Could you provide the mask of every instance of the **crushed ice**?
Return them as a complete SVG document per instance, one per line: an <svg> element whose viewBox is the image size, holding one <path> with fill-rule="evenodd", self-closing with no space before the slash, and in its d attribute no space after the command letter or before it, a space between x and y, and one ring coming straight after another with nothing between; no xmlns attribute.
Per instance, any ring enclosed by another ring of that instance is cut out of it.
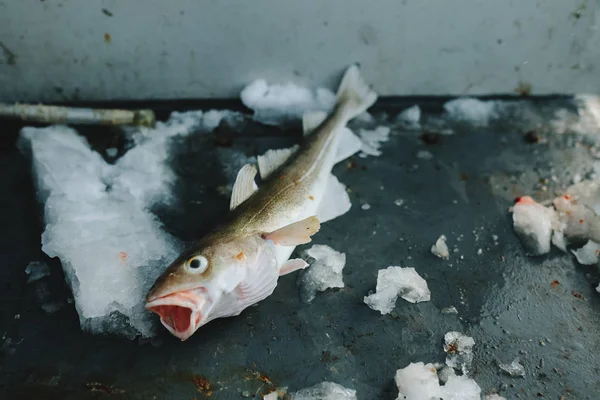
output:
<svg viewBox="0 0 600 400"><path fill-rule="evenodd" d="M174 180L174 174L167 164L169 142L172 138L196 131L208 131L226 114L215 112L174 113L166 123L158 123L155 129L144 128L136 129L132 135L135 145L112 165L106 163L100 154L91 149L86 139L69 127L24 128L20 135L19 145L22 151L32 156L33 172L39 199L44 205L45 228L42 237L42 250L51 257L59 258L72 291L82 327L94 333L113 333L132 338L139 334L147 338L155 332L150 313L144 309L145 294L165 265L176 256L181 244L163 230L161 224L149 210L156 202L166 203L170 201L170 186Z"/></svg>
<svg viewBox="0 0 600 400"><path fill-rule="evenodd" d="M504 364L505 363L499 363L499 365L500 369L501 369L507 373L512 377L524 377L525 373L524 365L520 364L518 357L512 361L512 362Z"/></svg>
<svg viewBox="0 0 600 400"><path fill-rule="evenodd" d="M290 399L293 400L357 400L356 390L348 388L336 383L326 381L310 387L302 389L296 392L290 394Z"/></svg>
<svg viewBox="0 0 600 400"><path fill-rule="evenodd" d="M302 301L306 303L311 303L314 299L318 291L322 292L330 288L343 288L344 285L342 272L346 261L346 255L337 251L326 245L314 245L306 251L307 255L315 260L306 270L301 273L297 283L300 287L300 296Z"/></svg>
<svg viewBox="0 0 600 400"><path fill-rule="evenodd" d="M450 118L454 120L467 122L473 124L474 126L487 127L490 121L498 117L499 107L504 103L497 101L483 101L472 98L458 98L445 103L443 107Z"/></svg>
<svg viewBox="0 0 600 400"><path fill-rule="evenodd" d="M474 339L459 332L452 331L446 333L444 337L445 342L444 346L444 350L447 354L446 363L449 367L460 370L465 374L467 374L473 359L473 354L472 349L475 344Z"/></svg>
<svg viewBox="0 0 600 400"><path fill-rule="evenodd" d="M412 303L418 303L430 300L430 293L426 281L416 272L414 268L408 267L391 266L386 269L379 270L377 279L376 292L364 297L364 302L372 309L381 312L381 314L387 314L391 312L395 306L396 301L399 296L405 300Z"/></svg>
<svg viewBox="0 0 600 400"><path fill-rule="evenodd" d="M404 127L411 129L417 129L420 127L421 111L419 105L415 105L402 111L395 119Z"/></svg>
<svg viewBox="0 0 600 400"><path fill-rule="evenodd" d="M431 253L436 256L443 259L448 259L449 257L449 250L445 240L447 240L446 236L442 234L437 240L435 244L431 246Z"/></svg>
<svg viewBox="0 0 600 400"><path fill-rule="evenodd" d="M305 112L314 111L330 111L335 104L336 99L334 93L327 89L319 88L314 91L302 86L293 83L277 84L269 84L263 79L258 79L251 83L242 90L240 97L244 105L254 111L254 119L265 124L276 125L287 121L301 118Z"/></svg>

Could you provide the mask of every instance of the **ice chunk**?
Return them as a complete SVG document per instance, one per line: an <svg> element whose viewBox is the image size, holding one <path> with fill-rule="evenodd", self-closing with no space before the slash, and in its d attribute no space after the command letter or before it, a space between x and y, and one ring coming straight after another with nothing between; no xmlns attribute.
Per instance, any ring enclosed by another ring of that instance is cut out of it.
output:
<svg viewBox="0 0 600 400"><path fill-rule="evenodd" d="M401 206L403 205L404 201L403 199L396 199L394 202L395 205L400 207Z"/></svg>
<svg viewBox="0 0 600 400"><path fill-rule="evenodd" d="M69 127L26 128L22 130L19 143L20 148L32 156L33 172L39 199L44 205L45 230L42 235L42 250L50 256L59 258L74 296L76 309L83 329L96 333L113 333L132 338L139 334L147 338L154 333L154 320L144 308L144 296L158 275L180 250L180 242L164 231L160 223L149 210L158 201L163 203L169 200L170 186L175 177L167 164L169 143L172 138L198 131L207 131L228 113L217 112L190 112L186 113L174 113L166 123L158 123L155 129L139 128L132 133L135 145L113 165L108 165L99 154L91 149L86 140ZM54 305L48 304L47 309L54 310ZM211 116L207 122L205 116Z"/></svg>
<svg viewBox="0 0 600 400"><path fill-rule="evenodd" d="M597 264L598 262L600 251L600 244L592 241L588 241L584 246L576 250L571 250L576 257L579 263L585 265L590 265Z"/></svg>
<svg viewBox="0 0 600 400"><path fill-rule="evenodd" d="M463 376L450 375L446 384L442 388L441 398L444 400L480 400L481 390L479 386L474 380L463 375Z"/></svg>
<svg viewBox="0 0 600 400"><path fill-rule="evenodd" d="M435 366L430 363L425 365L422 361L415 363L411 363L405 368L397 370L394 379L399 392L396 400L437 400L441 397L442 393L439 383Z"/></svg>
<svg viewBox="0 0 600 400"><path fill-rule="evenodd" d="M444 367L440 369L438 374L440 382L444 384L448 381L451 376L456 376L455 370L451 367L447 366L444 366Z"/></svg>
<svg viewBox="0 0 600 400"><path fill-rule="evenodd" d="M453 306L449 306L451 307L444 308L441 310L442 314L458 314L458 310Z"/></svg>
<svg viewBox="0 0 600 400"><path fill-rule="evenodd" d="M378 156L382 154L380 150L381 143L389 141L390 127L380 126L374 130L370 130L362 129L359 132L359 136L363 143L363 145L359 157L365 158L368 155L374 156Z"/></svg>
<svg viewBox="0 0 600 400"><path fill-rule="evenodd" d="M600 284L596 287L596 290L599 294L600 292Z"/></svg>
<svg viewBox="0 0 600 400"><path fill-rule="evenodd" d="M554 207L558 213L558 218L560 222L560 230L569 242L587 241L589 239L600 243L600 218L592 208L586 205L581 203L576 199L568 194L554 199L553 203Z"/></svg>
<svg viewBox="0 0 600 400"><path fill-rule="evenodd" d="M461 121L468 122L476 126L485 127L489 125L490 120L498 117L499 106L501 103L494 101L482 101L472 98L461 98L452 100L444 104L444 108L449 117L457 121Z"/></svg>
<svg viewBox="0 0 600 400"><path fill-rule="evenodd" d="M321 292L331 288L343 288L344 286L342 271L345 265L346 259L346 255L336 251L330 247L325 245L314 245L305 253L316 260L301 275L298 282L300 289L300 295L303 302L310 303L314 300L317 291Z"/></svg>
<svg viewBox="0 0 600 400"><path fill-rule="evenodd" d="M50 275L50 271L46 263L37 261L33 261L28 264L25 271L28 276L28 283L31 283L49 275Z"/></svg>
<svg viewBox="0 0 600 400"><path fill-rule="evenodd" d="M445 342L444 346L444 350L447 354L446 363L450 367L461 370L466 375L473 359L473 354L472 349L475 343L473 338L456 331L446 332L444 338Z"/></svg>
<svg viewBox="0 0 600 400"><path fill-rule="evenodd" d="M275 391L263 396L263 400L278 400L279 398L278 392L276 391Z"/></svg>
<svg viewBox="0 0 600 400"><path fill-rule="evenodd" d="M484 396L483 400L506 400L505 398L497 394L491 394Z"/></svg>
<svg viewBox="0 0 600 400"><path fill-rule="evenodd" d="M442 234L437 240L435 244L431 247L431 253L440 258L447 259L449 258L449 251L446 242L447 239L445 235Z"/></svg>
<svg viewBox="0 0 600 400"><path fill-rule="evenodd" d="M364 301L371 309L382 312L380 314L388 314L394 307L398 296L412 303L424 302L430 300L430 292L424 279L418 275L414 268L394 266L391 266L386 269L379 270L376 289L376 293L364 297Z"/></svg>
<svg viewBox="0 0 600 400"><path fill-rule="evenodd" d="M426 150L420 150L422 151L418 151L416 156L417 158L425 160L429 160L433 159L433 154L430 152Z"/></svg>
<svg viewBox="0 0 600 400"><path fill-rule="evenodd" d="M290 399L293 400L357 400L356 390L343 387L343 386L333 382L322 382L311 387L299 390L299 391L290 394Z"/></svg>
<svg viewBox="0 0 600 400"><path fill-rule="evenodd" d="M407 127L412 128L417 128L420 126L421 112L419 105L415 105L402 111L396 118L398 122Z"/></svg>
<svg viewBox="0 0 600 400"><path fill-rule="evenodd" d="M319 88L314 92L307 88L292 83L278 84L268 84L264 79L259 79L254 81L244 88L240 95L243 104L254 111L254 119L262 123L275 125L293 119L300 119L304 113L310 111L328 111L332 110L336 100L335 95L329 90L323 88Z"/></svg>
<svg viewBox="0 0 600 400"><path fill-rule="evenodd" d="M550 250L553 228L556 224L556 213L552 207L545 207L535 201L528 196L524 196L518 201L513 208L513 222L515 231L529 255L540 255L548 253Z"/></svg>
<svg viewBox="0 0 600 400"><path fill-rule="evenodd" d="M371 208L370 204L366 203L365 203L361 205L361 209L367 211L365 210L369 210Z"/></svg>
<svg viewBox="0 0 600 400"><path fill-rule="evenodd" d="M516 358L510 363L505 364L501 363L499 365L500 368L507 373L512 377L524 377L525 373L525 369L524 369L523 365L521 365L518 358Z"/></svg>
<svg viewBox="0 0 600 400"><path fill-rule="evenodd" d="M118 149L116 148L107 148L106 151L106 153L109 157L114 158L118 153Z"/></svg>

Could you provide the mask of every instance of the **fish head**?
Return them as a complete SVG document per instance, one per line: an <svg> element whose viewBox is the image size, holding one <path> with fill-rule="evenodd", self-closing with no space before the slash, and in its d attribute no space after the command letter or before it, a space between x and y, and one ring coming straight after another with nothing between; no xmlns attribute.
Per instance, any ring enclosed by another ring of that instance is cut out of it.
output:
<svg viewBox="0 0 600 400"><path fill-rule="evenodd" d="M200 327L215 318L214 313L218 310L222 313L229 294L233 292L252 272L265 267L276 271L277 265L274 253L270 245L258 235L229 239L222 239L214 241L201 241L179 256L156 281L148 293L146 299L146 309L159 315L162 324L175 336L183 341L189 338Z"/></svg>

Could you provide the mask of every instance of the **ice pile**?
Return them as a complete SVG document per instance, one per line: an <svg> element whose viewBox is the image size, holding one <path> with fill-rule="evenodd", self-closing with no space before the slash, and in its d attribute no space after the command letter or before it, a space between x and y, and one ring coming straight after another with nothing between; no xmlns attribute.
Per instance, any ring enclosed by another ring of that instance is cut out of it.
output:
<svg viewBox="0 0 600 400"><path fill-rule="evenodd" d="M445 235L442 234L437 240L435 244L431 246L431 253L436 256L443 259L448 259L449 257L449 251L446 242L447 239Z"/></svg>
<svg viewBox="0 0 600 400"><path fill-rule="evenodd" d="M449 367L456 369L461 370L463 374L467 374L473 359L473 354L472 349L475 344L474 339L459 332L452 331L446 333L444 337L445 342L444 346L444 350L447 354L446 363Z"/></svg>
<svg viewBox="0 0 600 400"><path fill-rule="evenodd" d="M492 120L499 117L499 110L503 103L496 101L483 101L476 99L466 97L468 98L460 98L452 100L444 104L444 108L448 116L455 121L468 122L475 126L483 127L487 127Z"/></svg>
<svg viewBox="0 0 600 400"><path fill-rule="evenodd" d="M397 122L404 128L412 129L416 129L420 128L421 111L419 105L415 105L402 111L396 118Z"/></svg>
<svg viewBox="0 0 600 400"><path fill-rule="evenodd" d="M412 303L422 302L430 300L430 292L426 282L413 268L407 267L391 266L386 269L379 270L377 279L376 292L364 297L364 302L372 309L378 311L382 314L387 314L392 311L399 296Z"/></svg>
<svg viewBox="0 0 600 400"><path fill-rule="evenodd" d="M323 382L310 387L306 388L290 394L290 399L293 400L357 400L356 391L357 390L346 388L334 382Z"/></svg>
<svg viewBox="0 0 600 400"><path fill-rule="evenodd" d="M50 256L59 258L73 293L82 328L95 333L113 333L132 338L139 334L144 337L152 336L154 328L150 314L144 310L143 300L147 291L157 276L177 254L181 244L162 229L160 223L148 209L157 202L170 202L170 186L174 179L174 174L167 164L169 142L175 137L213 129L224 114L217 112L173 113L168 123L159 123L155 129L142 128L133 132L134 146L112 165L106 163L100 154L91 149L89 143L73 129L63 126L54 126L43 128L23 128L20 137L20 148L31 156L39 201L44 204L45 229L42 236L42 250Z"/></svg>
<svg viewBox="0 0 600 400"><path fill-rule="evenodd" d="M564 133L571 132L584 135L597 135L600 131L600 96L593 94L577 94L574 98L577 108L577 114L570 113L567 109L563 109L556 111L554 118L551 122L552 129L558 133Z"/></svg>
<svg viewBox="0 0 600 400"><path fill-rule="evenodd" d="M501 363L500 362L499 367L509 375L512 377L524 377L525 373L525 370L522 364L521 365L518 358L512 361L512 362L504 364L505 363Z"/></svg>
<svg viewBox="0 0 600 400"><path fill-rule="evenodd" d="M418 362L410 364L406 367L397 371L394 379L399 391L397 400L480 400L481 389L475 381L465 376L458 376L451 372L447 377L447 380L444 385L440 385L440 379L438 376L436 365L429 363Z"/></svg>
<svg viewBox="0 0 600 400"><path fill-rule="evenodd" d="M257 79L244 88L240 95L243 104L254 111L254 119L265 124L275 125L296 119L300 119L305 112L314 111L324 111L328 112L332 110L336 101L336 97L329 89L319 88L314 92L307 88L292 83L278 84L269 84L263 79Z"/></svg>
<svg viewBox="0 0 600 400"><path fill-rule="evenodd" d="M301 273L298 282L301 300L306 303L311 303L314 299L317 291L323 292L329 288L343 288L344 286L342 271L345 265L346 259L346 255L336 251L330 247L325 245L314 245L305 253L315 260L310 267Z"/></svg>
<svg viewBox="0 0 600 400"><path fill-rule="evenodd" d="M365 158L369 155L374 156L378 156L382 154L380 150L381 143L389 141L390 127L380 126L373 130L360 129L359 133L359 137L363 143L359 157Z"/></svg>

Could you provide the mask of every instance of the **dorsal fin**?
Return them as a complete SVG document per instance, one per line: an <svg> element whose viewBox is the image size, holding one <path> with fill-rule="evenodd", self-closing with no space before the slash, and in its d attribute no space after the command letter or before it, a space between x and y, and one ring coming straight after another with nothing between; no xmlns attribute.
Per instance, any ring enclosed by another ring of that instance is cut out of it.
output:
<svg viewBox="0 0 600 400"><path fill-rule="evenodd" d="M311 133L324 122L327 117L327 113L323 111L314 111L310 112L303 113L302 120L303 132L304 136L305 136Z"/></svg>
<svg viewBox="0 0 600 400"><path fill-rule="evenodd" d="M289 157L297 151L299 147L297 144L289 148L269 150L261 156L257 157L258 168L260 173L261 179L265 179L274 171L284 164Z"/></svg>
<svg viewBox="0 0 600 400"><path fill-rule="evenodd" d="M230 203L230 209L232 210L251 196L258 188L254 180L257 173L256 165L251 164L246 164L239 171L233 187Z"/></svg>

